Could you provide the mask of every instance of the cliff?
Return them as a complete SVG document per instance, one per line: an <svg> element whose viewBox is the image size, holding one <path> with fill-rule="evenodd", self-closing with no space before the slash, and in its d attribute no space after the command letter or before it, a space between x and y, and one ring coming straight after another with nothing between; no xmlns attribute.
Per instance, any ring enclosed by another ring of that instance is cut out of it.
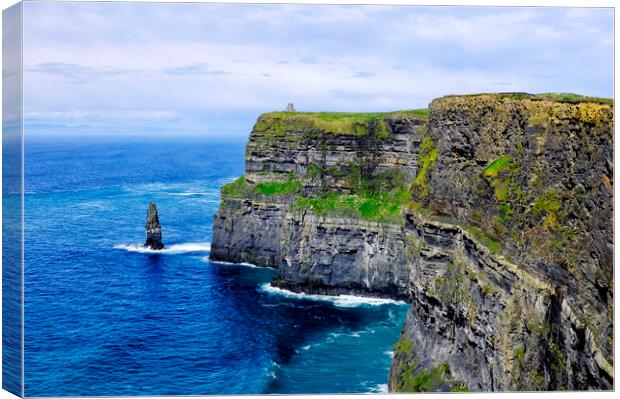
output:
<svg viewBox="0 0 620 399"><path fill-rule="evenodd" d="M295 291L336 294L343 293L406 299L411 305L395 354L389 378L390 391L612 389L613 376L613 104L607 100L555 95L490 94L469 96L449 96L434 100L427 110L380 114L276 113L261 115L254 128L247 147L245 176L222 189L222 203L215 222L211 259L249 262L279 268L274 284Z"/></svg>
<svg viewBox="0 0 620 399"><path fill-rule="evenodd" d="M261 115L254 127L247 146L245 175L222 189L222 201L215 222L211 253L211 259L279 267L279 274L273 284L291 290L326 294L350 293L389 298L408 298L408 272L405 263L404 221L401 207L409 198L406 185L415 176L417 153L420 143L416 131L423 126L427 114L423 111L403 111L380 114L298 113L273 113Z"/></svg>

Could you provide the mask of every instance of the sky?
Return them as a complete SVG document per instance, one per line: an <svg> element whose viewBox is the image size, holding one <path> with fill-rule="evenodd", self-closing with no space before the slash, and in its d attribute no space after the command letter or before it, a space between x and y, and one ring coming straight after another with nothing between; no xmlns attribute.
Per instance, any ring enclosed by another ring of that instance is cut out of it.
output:
<svg viewBox="0 0 620 399"><path fill-rule="evenodd" d="M27 134L100 135L156 135L247 136L259 114L282 109L291 101L299 111L384 111L425 108L432 99L447 94L517 91L532 92L569 92L608 97L613 97L613 9L537 8L223 4L175 3L77 3L27 2L24 7L24 118Z"/></svg>

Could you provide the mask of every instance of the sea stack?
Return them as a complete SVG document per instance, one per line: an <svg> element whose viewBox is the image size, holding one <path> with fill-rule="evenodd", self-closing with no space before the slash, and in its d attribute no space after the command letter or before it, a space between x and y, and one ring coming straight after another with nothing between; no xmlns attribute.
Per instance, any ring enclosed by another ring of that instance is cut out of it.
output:
<svg viewBox="0 0 620 399"><path fill-rule="evenodd" d="M147 214L146 231L146 242L144 246L156 250L160 250L164 248L164 245L162 241L161 227L159 222L156 204L154 203L149 203Z"/></svg>

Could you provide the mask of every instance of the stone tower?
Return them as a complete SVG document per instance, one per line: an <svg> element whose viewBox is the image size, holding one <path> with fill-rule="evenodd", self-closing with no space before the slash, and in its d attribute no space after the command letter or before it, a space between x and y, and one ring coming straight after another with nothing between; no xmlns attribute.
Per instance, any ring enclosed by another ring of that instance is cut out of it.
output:
<svg viewBox="0 0 620 399"><path fill-rule="evenodd" d="M288 103L286 107L286 108L285 112L296 112L294 107L293 103Z"/></svg>

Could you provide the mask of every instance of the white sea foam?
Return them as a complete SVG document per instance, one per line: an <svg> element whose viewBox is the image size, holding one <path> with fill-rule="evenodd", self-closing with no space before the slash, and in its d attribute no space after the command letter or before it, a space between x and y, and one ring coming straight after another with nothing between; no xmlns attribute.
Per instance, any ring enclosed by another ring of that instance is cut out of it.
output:
<svg viewBox="0 0 620 399"><path fill-rule="evenodd" d="M362 297L350 295L324 295L314 294L298 293L284 289L272 286L270 283L265 283L260 286L259 291L276 295L281 295L292 298L322 301L332 303L336 306L341 307L376 306L388 304L405 304L405 302L388 299L378 298Z"/></svg>
<svg viewBox="0 0 620 399"><path fill-rule="evenodd" d="M281 368L281 365L276 362L272 360L271 363L271 367L265 368L263 368L272 379L275 379L277 376L277 370Z"/></svg>
<svg viewBox="0 0 620 399"><path fill-rule="evenodd" d="M244 266L254 268L261 268L261 266L258 266L254 264L244 262L238 263L223 261L218 261L210 260L208 256L206 256L202 258L203 262L218 264L226 265L239 266Z"/></svg>
<svg viewBox="0 0 620 399"><path fill-rule="evenodd" d="M329 332L329 337L331 337L336 338L342 336L340 335L344 335L341 333L331 332L330 334Z"/></svg>
<svg viewBox="0 0 620 399"><path fill-rule="evenodd" d="M106 210L110 209L109 203L105 201L100 201L96 200L98 201L88 201L77 204L76 206L82 208L93 209L102 210Z"/></svg>
<svg viewBox="0 0 620 399"><path fill-rule="evenodd" d="M391 358L395 357L394 356L394 351L384 351L383 353Z"/></svg>
<svg viewBox="0 0 620 399"><path fill-rule="evenodd" d="M219 186L212 188L210 187L208 182L200 181L194 181L196 182L184 183L150 183L124 187L125 191L136 193L151 193L176 196L204 196L208 197L213 196L217 196L219 192Z"/></svg>
<svg viewBox="0 0 620 399"><path fill-rule="evenodd" d="M379 384L375 386L374 386L371 388L369 393L388 393L388 385L386 384Z"/></svg>
<svg viewBox="0 0 620 399"><path fill-rule="evenodd" d="M165 249L157 250L151 249L139 244L123 244L114 246L115 249L120 249L132 252L151 254L174 255L179 254L197 252L210 252L210 243L202 242L198 243L187 243L173 244L164 248Z"/></svg>
<svg viewBox="0 0 620 399"><path fill-rule="evenodd" d="M340 332L332 332L328 334L328 338L329 340L333 340L333 338L338 338L342 336L358 338L362 335L360 334L368 333L368 331L366 330L362 330L358 331L354 331L350 333Z"/></svg>
<svg viewBox="0 0 620 399"><path fill-rule="evenodd" d="M176 192L172 193L167 193L167 194L175 196L205 196L212 195L212 193L200 192Z"/></svg>
<svg viewBox="0 0 620 399"><path fill-rule="evenodd" d="M177 189L178 185L173 184L159 183L149 183L145 184L141 184L132 186L127 186L123 187L125 191L136 193L153 192L165 192L171 190Z"/></svg>

